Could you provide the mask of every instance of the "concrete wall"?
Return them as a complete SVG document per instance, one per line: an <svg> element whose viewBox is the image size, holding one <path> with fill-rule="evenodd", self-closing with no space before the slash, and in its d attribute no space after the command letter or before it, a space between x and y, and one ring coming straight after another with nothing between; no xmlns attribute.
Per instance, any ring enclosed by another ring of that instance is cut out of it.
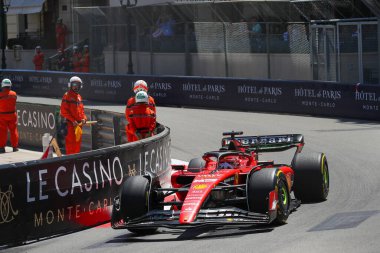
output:
<svg viewBox="0 0 380 253"><path fill-rule="evenodd" d="M34 70L34 65L32 61L34 54L35 54L35 50L20 50L19 53L19 57L17 57L17 52L13 50L6 50L6 55L5 53L7 68L10 69L17 69ZM45 55L45 60L44 69L47 69L47 60L49 56L56 54L56 50L43 50L43 51Z"/></svg>
<svg viewBox="0 0 380 253"><path fill-rule="evenodd" d="M272 54L270 59L270 63L271 73L270 79L296 80L313 80L312 75L311 62L310 55L306 54L297 54L293 53L291 54Z"/></svg>
<svg viewBox="0 0 380 253"><path fill-rule="evenodd" d="M247 54L231 53L227 55L228 63L228 76L242 78L274 79L295 80L312 80L310 58L309 54L271 54L269 60L267 54ZM141 52L132 54L133 69L136 74L175 75L186 75L186 54L154 53ZM199 53L197 54L190 54L191 70L192 76L201 76L226 77L225 54L219 53ZM121 52L105 51L105 72L110 74L115 73L123 74L127 73L128 67L128 52ZM268 60L269 61L271 72L268 76Z"/></svg>
<svg viewBox="0 0 380 253"><path fill-rule="evenodd" d="M268 78L268 60L266 54L234 54L228 54L229 68L229 77L236 77L249 78L254 76L255 78L264 79Z"/></svg>
<svg viewBox="0 0 380 253"><path fill-rule="evenodd" d="M228 77L246 78L267 79L302 80L312 80L310 61L310 56L306 54L271 54L269 63L271 68L270 79L268 73L268 58L266 54L236 54L227 54L228 64ZM151 75L177 75L182 76L186 75L186 59L185 54L172 53L159 53L153 54L145 52L132 54L133 69L135 74ZM199 53L197 54L190 54L190 58L192 73L193 76L201 76L226 77L225 55L217 53ZM109 50L104 52L105 60L105 73L110 74L126 74L128 70L128 52L124 51L118 52L114 52ZM19 60L16 57L14 50L6 50L7 68L12 69L35 69L32 60L34 54L34 50L21 50ZM46 63L48 57L55 54L56 50L44 50Z"/></svg>

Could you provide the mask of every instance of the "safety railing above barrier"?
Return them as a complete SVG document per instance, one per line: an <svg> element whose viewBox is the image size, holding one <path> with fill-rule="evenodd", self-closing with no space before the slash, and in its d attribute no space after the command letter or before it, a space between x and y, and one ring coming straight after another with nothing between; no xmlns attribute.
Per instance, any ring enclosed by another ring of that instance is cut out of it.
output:
<svg viewBox="0 0 380 253"><path fill-rule="evenodd" d="M127 99L133 95L132 84L139 79L145 79L149 85L149 94L154 97L157 105L163 106L168 105L211 108L235 110L270 112L317 115L333 117L345 117L374 120L379 120L380 102L380 85L367 85L355 83L344 83L313 81L261 80L237 78L215 78L176 76L111 75L99 74L81 74L80 76L85 84L81 92L82 97L87 100L125 104ZM67 89L67 81L74 73L3 70L0 75L10 78L14 83L13 88L20 94L31 96L40 96L42 90L45 97L60 97Z"/></svg>

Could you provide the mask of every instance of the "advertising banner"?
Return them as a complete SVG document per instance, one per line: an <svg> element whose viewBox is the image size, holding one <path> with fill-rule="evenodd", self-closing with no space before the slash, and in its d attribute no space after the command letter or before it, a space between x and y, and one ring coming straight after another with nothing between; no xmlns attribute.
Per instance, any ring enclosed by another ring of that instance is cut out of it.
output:
<svg viewBox="0 0 380 253"><path fill-rule="evenodd" d="M110 148L63 157L8 165L0 165L0 244L30 240L54 235L104 223L110 220L110 215L113 198L118 194L120 187L128 176L143 175L147 172L151 172L157 175L162 183L169 182L170 178L170 130L166 129L150 140L127 144Z"/></svg>
<svg viewBox="0 0 380 253"><path fill-rule="evenodd" d="M80 93L85 100L92 100L125 104L128 98L133 95L132 86L135 81L141 79L146 80L149 86L149 93L155 99L157 106L166 105L198 107L252 111L290 113L353 118L376 120L380 120L380 85L368 85L346 84L333 82L311 81L256 80L252 79L172 76L109 75L103 74L79 74L84 81L84 87ZM67 89L67 83L72 73L37 71L14 71L6 70L1 74L5 77L14 78L14 89L21 94L41 96L41 89L44 96L61 97ZM45 93L45 86L50 89Z"/></svg>
<svg viewBox="0 0 380 253"><path fill-rule="evenodd" d="M17 126L19 134L19 142L21 146L25 146L42 147L42 137L44 133L49 133L50 135L54 135L56 131L57 125L57 117L59 117L59 107L57 106L43 105L23 103L17 103L16 109L18 121Z"/></svg>

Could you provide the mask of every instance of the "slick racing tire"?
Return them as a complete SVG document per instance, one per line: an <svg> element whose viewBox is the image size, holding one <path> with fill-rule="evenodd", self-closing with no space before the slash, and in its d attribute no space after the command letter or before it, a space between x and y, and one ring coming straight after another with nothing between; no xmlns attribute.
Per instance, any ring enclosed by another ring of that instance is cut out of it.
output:
<svg viewBox="0 0 380 253"><path fill-rule="evenodd" d="M147 178L140 176L133 176L128 178L124 183L121 189L120 196L120 212L124 220L127 221L132 219L137 218L147 213L148 211L150 200L149 188L150 186L149 181ZM153 228L151 229L128 229L130 232L138 234L150 234L155 232L158 228Z"/></svg>
<svg viewBox="0 0 380 253"><path fill-rule="evenodd" d="M276 218L273 223L280 224L285 224L288 218L290 211L290 202L291 200L289 190L285 176L282 171L276 168L265 168L251 174L248 183L248 190L247 194L249 211L257 213L267 214L269 210L269 194L273 191L277 191L278 196L277 211Z"/></svg>
<svg viewBox="0 0 380 253"><path fill-rule="evenodd" d="M117 210L115 203L112 208L111 219L111 224L115 223L113 222L118 222L122 219L119 210Z"/></svg>
<svg viewBox="0 0 380 253"><path fill-rule="evenodd" d="M292 163L295 175L294 178L294 191L295 197L303 202L320 202L326 200L329 192L329 172L327 160L325 154L321 153L317 153L303 154L301 153L296 155Z"/></svg>

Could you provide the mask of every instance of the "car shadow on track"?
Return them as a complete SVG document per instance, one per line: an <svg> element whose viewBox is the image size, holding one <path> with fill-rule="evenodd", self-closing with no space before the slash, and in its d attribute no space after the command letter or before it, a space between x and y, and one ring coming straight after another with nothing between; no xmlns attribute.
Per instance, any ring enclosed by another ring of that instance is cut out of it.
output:
<svg viewBox="0 0 380 253"><path fill-rule="evenodd" d="M250 234L265 233L270 232L275 228L271 226L252 226L236 228L216 227L209 227L204 227L194 228L183 230L168 230L170 229L161 230L153 235L142 236L127 232L125 235L118 236L113 239L106 242L107 243L119 243L158 242L178 241L191 240L204 240L220 238L233 237L239 237L243 235ZM161 235L158 239L156 235ZM162 238L163 235L167 238Z"/></svg>

